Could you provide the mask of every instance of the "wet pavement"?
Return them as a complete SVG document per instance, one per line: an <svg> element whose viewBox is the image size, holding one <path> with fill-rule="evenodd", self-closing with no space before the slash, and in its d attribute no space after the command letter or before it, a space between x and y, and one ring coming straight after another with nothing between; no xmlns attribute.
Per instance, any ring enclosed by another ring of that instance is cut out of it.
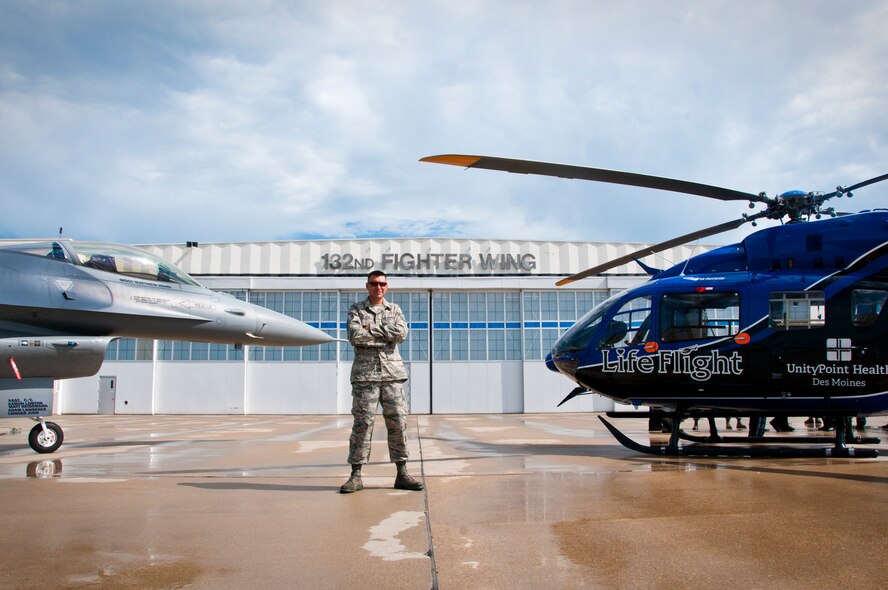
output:
<svg viewBox="0 0 888 590"><path fill-rule="evenodd" d="M287 588L672 588L679 587L808 588L840 583L852 587L884 587L888 516L888 443L878 445L883 457L872 459L815 459L663 458L637 454L620 446L592 414L412 416L410 437L411 473L425 480L425 492L393 491L394 468L387 461L383 420L377 420L371 464L364 469L365 491L345 496L336 492L349 473L345 462L350 416L56 416L67 442L53 455L39 455L27 448L27 420L0 420L0 434L18 426L23 431L0 436L0 505L4 511L1 588L247 588L274 585ZM640 443L663 436L648 434L644 419L626 419L616 424ZM867 435L888 434L872 428Z"/></svg>

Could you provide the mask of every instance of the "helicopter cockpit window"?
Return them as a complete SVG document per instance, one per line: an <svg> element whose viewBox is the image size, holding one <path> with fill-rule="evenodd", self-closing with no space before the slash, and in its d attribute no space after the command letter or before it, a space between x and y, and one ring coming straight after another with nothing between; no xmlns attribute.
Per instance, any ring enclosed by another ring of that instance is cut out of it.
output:
<svg viewBox="0 0 888 590"><path fill-rule="evenodd" d="M776 329L789 330L821 328L825 325L825 299L823 291L808 291L804 292L772 292L769 299L769 326Z"/></svg>
<svg viewBox="0 0 888 590"><path fill-rule="evenodd" d="M604 316L609 312L615 301L622 294L615 294L593 308L582 317L557 340L553 348L553 354L557 356L584 351L598 330L600 324Z"/></svg>
<svg viewBox="0 0 888 590"><path fill-rule="evenodd" d="M646 341L650 326L651 304L651 298L648 294L626 301L609 319L603 337L599 343L599 348L604 349L630 346L643 345Z"/></svg>
<svg viewBox="0 0 888 590"><path fill-rule="evenodd" d="M77 263L86 267L119 274L143 280L190 285L199 285L196 281L173 265L160 258L139 249L115 244L84 242L77 242L73 245L77 255Z"/></svg>
<svg viewBox="0 0 888 590"><path fill-rule="evenodd" d="M875 323L885 306L886 300L888 300L888 291L861 289L857 289L852 292L852 322L854 326L861 327L868 327Z"/></svg>
<svg viewBox="0 0 888 590"><path fill-rule="evenodd" d="M660 333L662 342L670 342L718 338L736 335L739 331L740 319L740 295L735 292L708 292L665 294L661 300L660 313Z"/></svg>

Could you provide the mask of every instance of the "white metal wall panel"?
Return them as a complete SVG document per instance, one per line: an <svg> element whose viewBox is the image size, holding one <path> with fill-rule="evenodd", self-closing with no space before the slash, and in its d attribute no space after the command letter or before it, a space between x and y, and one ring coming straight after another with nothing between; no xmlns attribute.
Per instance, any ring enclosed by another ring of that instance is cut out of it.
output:
<svg viewBox="0 0 888 590"><path fill-rule="evenodd" d="M337 414L337 364L332 362L319 363L271 362L255 362L248 365L247 374L246 414Z"/></svg>
<svg viewBox="0 0 888 590"><path fill-rule="evenodd" d="M576 397L559 407L558 405L576 385L563 375L550 371L543 362L524 362L524 411L528 413L559 413L605 411L612 410L614 406L612 401L597 394L585 395Z"/></svg>
<svg viewBox="0 0 888 590"><path fill-rule="evenodd" d="M244 364L224 362L157 362L155 412L159 414L244 414Z"/></svg>
<svg viewBox="0 0 888 590"><path fill-rule="evenodd" d="M418 362L414 361L405 363L407 367L410 378L406 386L409 387L410 399L410 412L413 414L427 414L431 412L430 399L430 389L431 385L430 376L430 366L428 362Z"/></svg>
<svg viewBox="0 0 888 590"><path fill-rule="evenodd" d="M59 413L64 414L96 414L98 410L99 384L98 376L59 380Z"/></svg>
<svg viewBox="0 0 888 590"><path fill-rule="evenodd" d="M103 375L113 375L117 377L115 410L115 414L151 414L152 410L153 382L153 363L149 361L127 361L123 362L105 362L96 378ZM98 387L98 380L95 386Z"/></svg>
<svg viewBox="0 0 888 590"><path fill-rule="evenodd" d="M434 363L432 370L432 409L435 414L462 413L502 413L523 412L521 362L506 362L452 361Z"/></svg>

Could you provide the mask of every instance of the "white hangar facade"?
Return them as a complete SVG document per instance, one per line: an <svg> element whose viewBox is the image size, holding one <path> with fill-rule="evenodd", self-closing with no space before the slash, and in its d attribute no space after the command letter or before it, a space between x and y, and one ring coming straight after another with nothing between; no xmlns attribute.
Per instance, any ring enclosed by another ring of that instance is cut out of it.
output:
<svg viewBox="0 0 888 590"><path fill-rule="evenodd" d="M400 349L410 376L405 387L412 413L505 413L609 410L613 402L597 395L581 396L559 408L555 407L574 386L569 380L548 370L543 360L557 337L587 311L613 293L642 283L648 278L635 263L612 270L612 276L590 278L556 289L555 280L641 248L643 244L455 239L374 239L142 245L145 249L179 266L206 286L301 319L344 341L348 306L367 295L363 285L369 270L385 271L390 284L387 298L402 306L411 331ZM112 342L100 372L94 377L56 382L58 413L175 414L349 414L351 405L349 376L354 352L346 341L304 348L238 347L205 343L122 339ZM680 246L644 260L650 265L663 267L711 248Z"/></svg>

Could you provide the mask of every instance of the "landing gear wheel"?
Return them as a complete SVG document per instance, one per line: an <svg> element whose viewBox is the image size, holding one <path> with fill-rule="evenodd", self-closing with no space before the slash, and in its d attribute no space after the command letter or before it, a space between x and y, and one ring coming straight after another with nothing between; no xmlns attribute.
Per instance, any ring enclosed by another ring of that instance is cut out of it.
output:
<svg viewBox="0 0 888 590"><path fill-rule="evenodd" d="M52 422L45 422L46 430L44 431L43 425L37 423L31 430L28 438L29 444L33 450L39 453L51 453L55 451L62 445L64 437L62 429L56 424Z"/></svg>

